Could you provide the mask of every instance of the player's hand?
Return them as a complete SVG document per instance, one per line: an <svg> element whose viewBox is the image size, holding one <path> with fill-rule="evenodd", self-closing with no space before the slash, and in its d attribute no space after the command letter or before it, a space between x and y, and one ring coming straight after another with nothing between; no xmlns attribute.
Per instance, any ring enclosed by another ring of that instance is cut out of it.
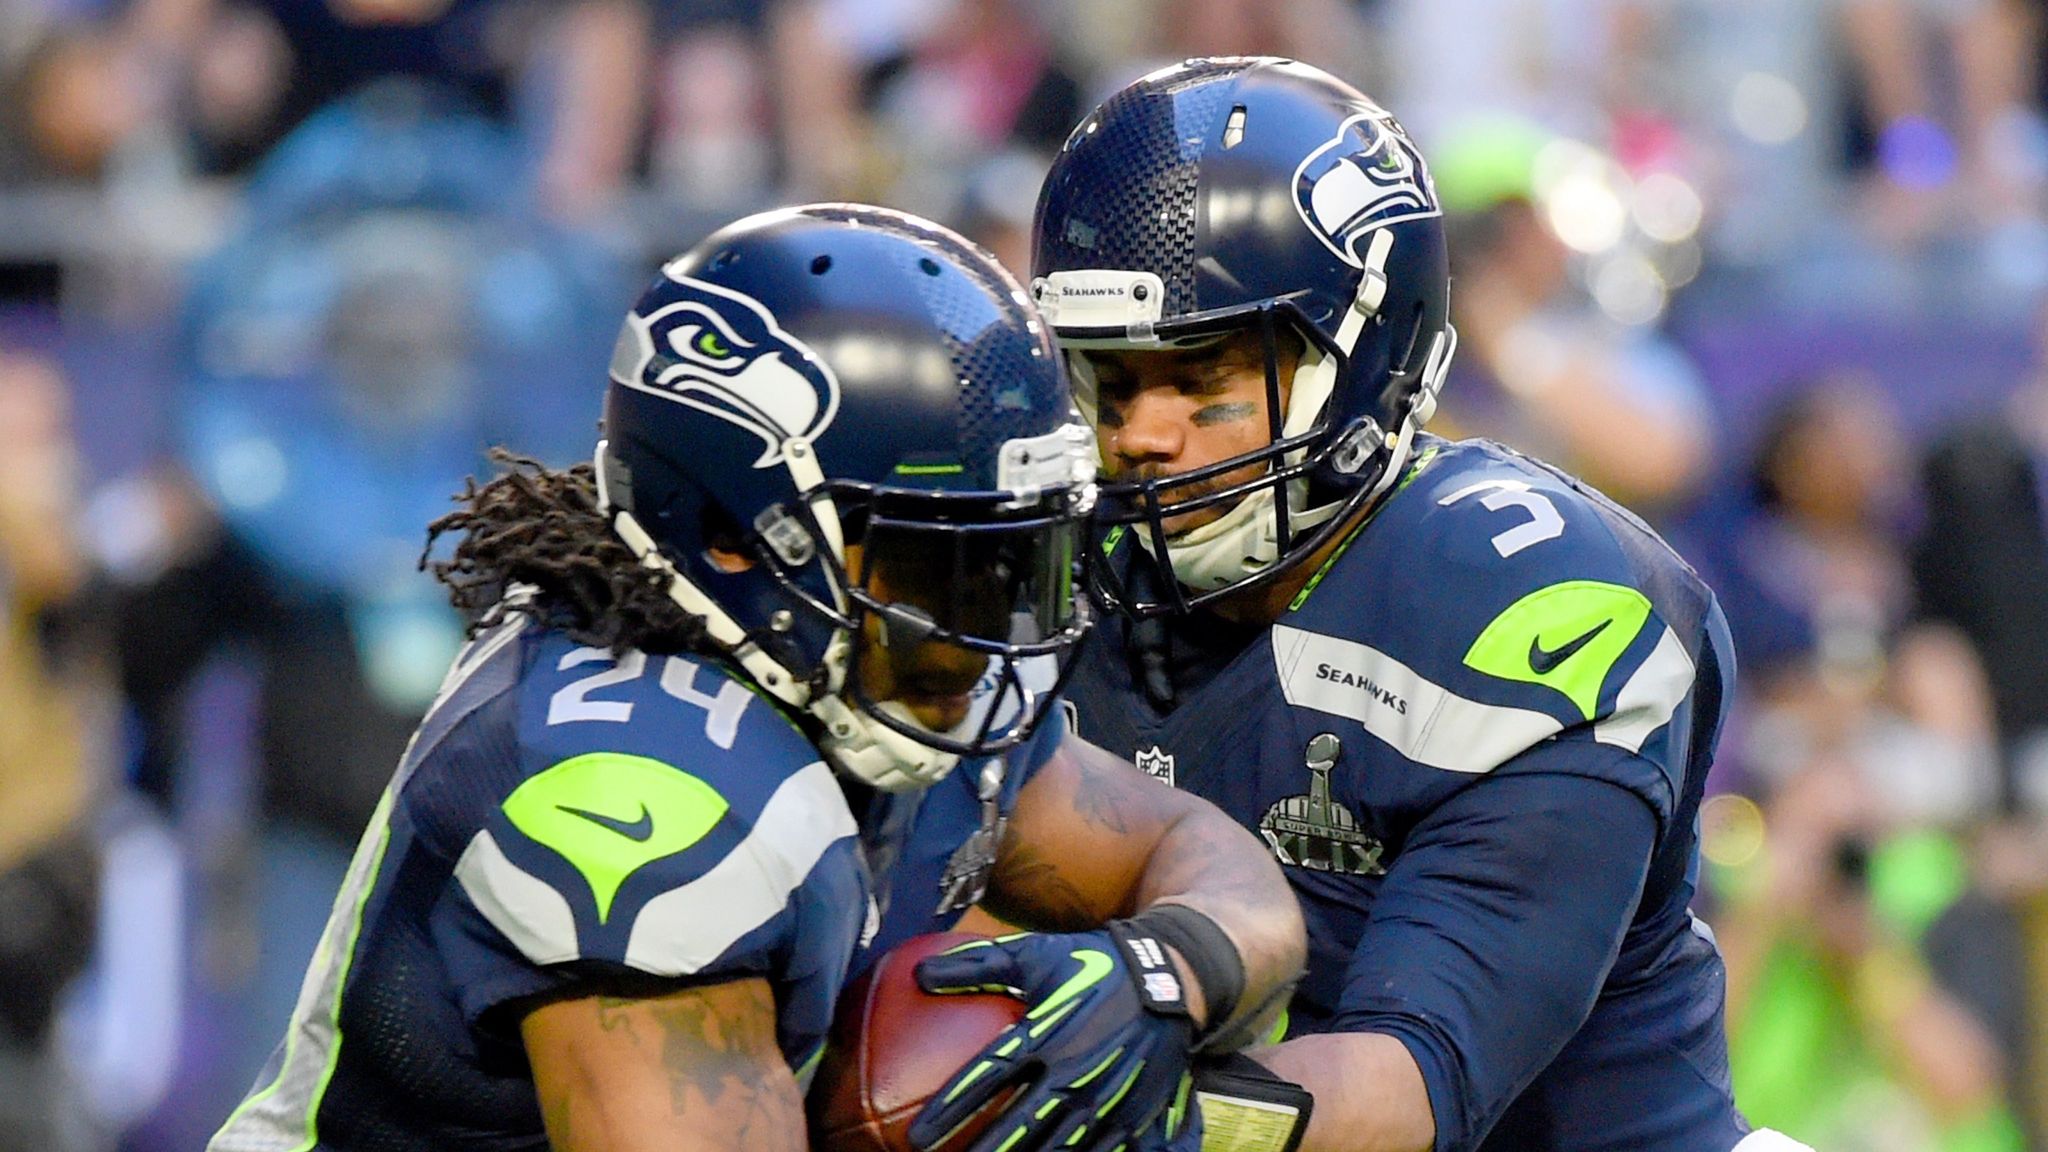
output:
<svg viewBox="0 0 2048 1152"><path fill-rule="evenodd" d="M1200 1135L1188 1085L1194 1025L1187 1013L1181 981L1157 939L1118 921L1098 931L1061 935L1023 934L973 942L923 960L915 974L927 993L1003 992L1031 1004L1023 1019L999 1036L947 1084L912 1123L908 1136L920 1149L936 1147L991 1099L1013 1085L1028 1084L968 1152L1111 1152L1127 1142L1133 1152L1195 1152Z"/></svg>

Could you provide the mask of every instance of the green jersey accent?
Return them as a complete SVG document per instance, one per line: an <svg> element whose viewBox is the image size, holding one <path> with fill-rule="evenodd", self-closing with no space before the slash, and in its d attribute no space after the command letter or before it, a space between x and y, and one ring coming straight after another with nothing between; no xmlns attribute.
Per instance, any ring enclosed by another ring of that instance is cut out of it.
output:
<svg viewBox="0 0 2048 1152"><path fill-rule="evenodd" d="M606 922L615 894L629 875L650 863L685 850L702 839L726 812L729 804L707 783L660 760L627 754L600 752L568 758L522 783L502 805L511 823L522 833L559 854L580 872L592 890L600 923Z"/></svg>
<svg viewBox="0 0 2048 1152"><path fill-rule="evenodd" d="M230 1148L303 1131L303 1140L289 1145L294 1152L308 1152L318 1146L318 1113L338 1064L342 1037L340 1024L341 1002L360 938L365 907L376 883L390 840L390 816L395 790L387 788L366 827L318 944L286 1037L277 1074L268 1085L239 1104L210 1142L209 1149ZM312 1061L320 1061L310 1094L299 1088Z"/></svg>
<svg viewBox="0 0 2048 1152"><path fill-rule="evenodd" d="M1554 584L1522 597L1492 620L1464 656L1464 664L1478 671L1501 678L1543 685L1566 695L1589 722L1595 717L1600 692L1611 669L1645 625L1652 609L1648 598L1632 588L1598 581L1576 580Z"/></svg>

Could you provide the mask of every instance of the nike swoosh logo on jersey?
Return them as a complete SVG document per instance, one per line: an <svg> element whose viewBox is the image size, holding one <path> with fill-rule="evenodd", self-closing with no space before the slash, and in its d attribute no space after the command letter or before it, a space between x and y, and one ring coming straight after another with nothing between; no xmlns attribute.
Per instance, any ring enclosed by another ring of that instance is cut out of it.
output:
<svg viewBox="0 0 2048 1152"><path fill-rule="evenodd" d="M1537 675L1546 675L1555 670L1614 622L1610 619L1601 623L1558 648L1547 650L1542 647L1540 637L1532 637L1528 655L1529 666Z"/></svg>
<svg viewBox="0 0 2048 1152"><path fill-rule="evenodd" d="M564 805L556 805L559 810L582 818L637 842L646 842L653 834L653 820L647 806L642 802L639 817L633 821L625 821L599 813Z"/></svg>

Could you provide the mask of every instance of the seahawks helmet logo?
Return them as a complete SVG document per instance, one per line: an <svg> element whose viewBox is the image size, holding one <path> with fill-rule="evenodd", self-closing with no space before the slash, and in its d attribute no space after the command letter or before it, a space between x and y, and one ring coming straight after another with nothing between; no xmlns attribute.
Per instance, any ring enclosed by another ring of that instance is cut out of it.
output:
<svg viewBox="0 0 2048 1152"><path fill-rule="evenodd" d="M1305 158L1295 173L1296 206L1306 224L1331 251L1356 268L1365 266L1359 241L1374 231L1399 222L1441 215L1433 184L1412 141L1387 111L1374 106L1343 121L1334 136Z"/></svg>
<svg viewBox="0 0 2048 1152"><path fill-rule="evenodd" d="M783 446L794 437L813 441L832 424L840 400L840 387L830 368L806 345L783 329L766 306L748 295L686 276L670 273L673 301L646 315L628 314L614 350L609 374L615 383L675 401L746 429L763 439L763 451L752 467L766 468L783 462Z"/></svg>

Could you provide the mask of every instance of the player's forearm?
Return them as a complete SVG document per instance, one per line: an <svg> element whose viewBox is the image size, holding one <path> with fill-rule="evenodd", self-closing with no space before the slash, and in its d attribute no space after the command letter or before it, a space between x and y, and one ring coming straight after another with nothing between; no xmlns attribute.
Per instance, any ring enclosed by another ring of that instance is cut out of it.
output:
<svg viewBox="0 0 2048 1152"><path fill-rule="evenodd" d="M1299 1152L1430 1152L1435 1140L1434 1118L1420 1068L1405 1046L1394 1037L1376 1032L1315 1034L1247 1053L1273 1072L1304 1087L1314 1096L1314 1110Z"/></svg>
<svg viewBox="0 0 2048 1152"><path fill-rule="evenodd" d="M1265 845L1206 801L1158 782L1118 758L1071 736L1021 791L987 896L991 913L1011 923L1038 929L1076 932L1166 901L1185 905L1213 921L1234 947L1244 980L1228 1024L1256 1011L1299 976L1306 950L1303 923L1295 898ZM1199 1021L1208 1021L1208 1006L1198 987L1189 1002Z"/></svg>
<svg viewBox="0 0 2048 1152"><path fill-rule="evenodd" d="M1279 1001L1300 977L1306 956L1305 929L1298 903L1264 845L1212 805L1187 797L1192 803L1166 831L1152 853L1137 892L1140 908L1162 903L1182 904L1205 915L1228 935L1242 961L1245 983L1228 1020L1207 1020L1206 1029L1212 1036L1238 1034L1241 1042L1253 1034L1236 1026ZM1203 1004L1202 1014L1206 1021L1212 1007Z"/></svg>
<svg viewBox="0 0 2048 1152"><path fill-rule="evenodd" d="M526 1017L522 1030L551 1147L559 1152L798 1152L806 1146L803 1097L775 1041L775 999L765 980L749 979L646 998L593 996L547 1004Z"/></svg>

